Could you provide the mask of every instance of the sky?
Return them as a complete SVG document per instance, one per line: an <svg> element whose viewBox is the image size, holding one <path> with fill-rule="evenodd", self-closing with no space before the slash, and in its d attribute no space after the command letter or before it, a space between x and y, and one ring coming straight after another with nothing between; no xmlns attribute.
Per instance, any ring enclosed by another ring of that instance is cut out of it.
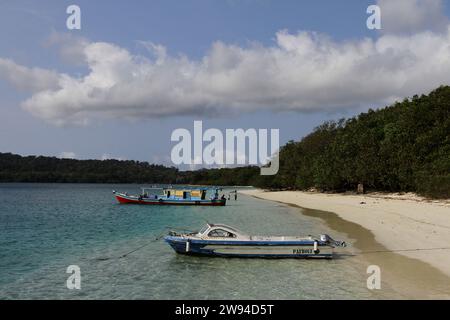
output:
<svg viewBox="0 0 450 320"><path fill-rule="evenodd" d="M280 130L280 144L300 139L323 122L353 116L370 108L379 108L412 95L426 93L439 86L450 84L450 53L449 8L444 0L423 0L273 1L267 0L105 1L48 1L1 0L0 6L0 151L27 155L43 155L82 159L130 159L170 165L171 133L178 128L193 129L193 120L203 120L203 128L263 128ZM66 8L73 3L81 7L81 30L68 30L66 26ZM382 30L369 30L366 25L368 5L380 5Z"/></svg>

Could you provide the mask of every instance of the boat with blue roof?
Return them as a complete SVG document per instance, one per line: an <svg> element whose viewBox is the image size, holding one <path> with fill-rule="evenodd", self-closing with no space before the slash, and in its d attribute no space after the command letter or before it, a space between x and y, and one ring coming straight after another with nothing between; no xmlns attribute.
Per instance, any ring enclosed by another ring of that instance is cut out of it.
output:
<svg viewBox="0 0 450 320"><path fill-rule="evenodd" d="M120 204L132 204L155 205L185 205L208 206L226 206L226 200L225 196L219 197L219 192L221 189L217 187L187 187L183 188L167 187L150 187L148 188L142 188L141 193L136 195L130 195L127 193L122 193L112 190L115 197Z"/></svg>

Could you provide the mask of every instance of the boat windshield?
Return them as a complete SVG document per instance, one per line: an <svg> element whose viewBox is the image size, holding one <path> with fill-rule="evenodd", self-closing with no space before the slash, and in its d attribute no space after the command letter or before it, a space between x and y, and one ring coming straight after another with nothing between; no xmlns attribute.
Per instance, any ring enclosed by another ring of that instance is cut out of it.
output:
<svg viewBox="0 0 450 320"><path fill-rule="evenodd" d="M235 234L225 230L221 229L213 229L208 235L209 237L213 237L230 238L236 238L236 236Z"/></svg>
<svg viewBox="0 0 450 320"><path fill-rule="evenodd" d="M205 225L199 232L199 234L203 234L208 230L210 226L209 225Z"/></svg>

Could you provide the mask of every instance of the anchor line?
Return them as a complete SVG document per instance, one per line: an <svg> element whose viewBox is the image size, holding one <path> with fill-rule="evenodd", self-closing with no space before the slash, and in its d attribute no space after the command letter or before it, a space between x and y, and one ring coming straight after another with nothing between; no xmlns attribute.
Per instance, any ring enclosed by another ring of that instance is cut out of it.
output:
<svg viewBox="0 0 450 320"><path fill-rule="evenodd" d="M163 233L162 233L154 239L143 245L142 245L135 249L119 256L117 257L116 257L96 258L95 260L99 261L103 261L115 259L120 259L125 257L132 253L133 253L153 243L154 242L159 240L164 236L165 232Z"/></svg>
<svg viewBox="0 0 450 320"><path fill-rule="evenodd" d="M450 250L450 247L438 247L434 248L420 248L406 249L386 250L382 250L364 251L357 253L359 254L363 254L382 253L388 253L405 252L424 251L443 250Z"/></svg>
<svg viewBox="0 0 450 320"><path fill-rule="evenodd" d="M166 230L164 232L151 241L137 248L118 257L114 258L99 258L96 260L102 260L102 261L106 260L115 259L120 259L125 257L132 253L133 253L149 245L154 242L159 240L163 237L166 232ZM178 228L178 229L179 230L194 232L195 231L184 229ZM207 224L211 224L203 217L201 218L206 221ZM175 228L170 227L166 227L166 229L177 229Z"/></svg>
<svg viewBox="0 0 450 320"><path fill-rule="evenodd" d="M123 258L129 255L130 254L135 252L147 246L156 241L161 240L159 239L163 236L160 236L143 245L135 249L120 256L117 258L119 259Z"/></svg>

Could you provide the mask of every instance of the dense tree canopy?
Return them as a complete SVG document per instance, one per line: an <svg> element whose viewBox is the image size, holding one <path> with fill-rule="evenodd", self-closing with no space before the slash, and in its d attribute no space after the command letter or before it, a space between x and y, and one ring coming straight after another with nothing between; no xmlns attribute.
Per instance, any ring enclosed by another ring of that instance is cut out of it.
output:
<svg viewBox="0 0 450 320"><path fill-rule="evenodd" d="M324 123L299 142L290 142L280 150L280 173L264 183L266 187L279 188L307 189L312 187L327 191L356 190L357 183L362 183L368 190L393 191L414 191L425 195L437 197L450 197L450 86L438 88L427 96L414 97L376 111L370 110L350 119Z"/></svg>
<svg viewBox="0 0 450 320"><path fill-rule="evenodd" d="M232 185L250 185L255 183L251 180L258 176L259 167L250 167L215 169L191 171L180 171L176 168L136 161L106 160L88 160L62 159L54 157L34 156L22 156L9 153L0 153L0 182L63 182L86 183L152 183L173 184L177 183L184 184L192 183L199 184Z"/></svg>

